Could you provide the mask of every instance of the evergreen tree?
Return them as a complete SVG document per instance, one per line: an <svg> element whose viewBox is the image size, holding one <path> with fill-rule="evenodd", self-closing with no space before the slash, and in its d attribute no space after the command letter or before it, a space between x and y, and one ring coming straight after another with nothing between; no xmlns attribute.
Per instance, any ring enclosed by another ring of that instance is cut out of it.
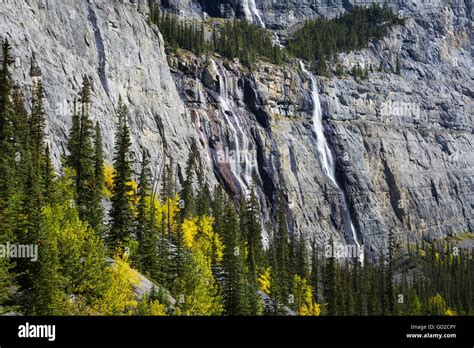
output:
<svg viewBox="0 0 474 348"><path fill-rule="evenodd" d="M325 291L324 296L327 303L327 315L339 315L338 290L338 265L333 253L330 257L327 258L327 263L325 267ZM334 243L331 238L331 250L334 250Z"/></svg>
<svg viewBox="0 0 474 348"><path fill-rule="evenodd" d="M247 210L246 214L247 222L246 239L248 251L247 260L247 265L250 275L256 279L257 274L264 265L264 255L262 239L262 232L259 215L260 209L258 199L255 193L255 186L252 186L249 199L247 205Z"/></svg>
<svg viewBox="0 0 474 348"><path fill-rule="evenodd" d="M290 279L290 255L288 239L288 235L286 215L286 206L283 193L284 192L280 191L280 200L279 215L278 228L275 243L275 252L276 266L274 270L274 274L276 285L278 292L275 296L282 304L287 304L291 284Z"/></svg>
<svg viewBox="0 0 474 348"><path fill-rule="evenodd" d="M76 199L80 216L82 220L87 221L94 230L100 235L102 231L103 209L101 205L101 187L104 178L97 171L101 165L97 162L103 160L102 141L100 131L96 126L95 130L90 118L90 114L92 106L91 99L91 82L87 76L85 76L80 94L80 110L78 114L76 100L74 103L74 110L72 118L72 125L67 145L69 152L66 162L76 173ZM100 176L96 179L96 173Z"/></svg>
<svg viewBox="0 0 474 348"><path fill-rule="evenodd" d="M310 281L310 285L312 286L314 294L314 298L317 300L318 299L319 291L319 285L318 287L319 279L319 262L318 251L316 245L313 240L312 246L311 263Z"/></svg>
<svg viewBox="0 0 474 348"><path fill-rule="evenodd" d="M138 261L141 270L147 274L150 274L152 278L157 280L160 279L158 259L160 255L158 253L158 235L153 222L153 218L151 214L154 214L154 211L150 211L148 207L151 201L149 193L150 189L149 177L150 175L148 167L149 161L145 150L143 148L142 155L141 171L139 177L137 194L138 202L136 210L135 234L138 242Z"/></svg>
<svg viewBox="0 0 474 348"><path fill-rule="evenodd" d="M104 166L103 141L99 123L97 122L95 126L94 134L94 169L93 196L91 214L91 219L90 223L94 230L100 235L102 235L104 210L102 206L102 194L105 185Z"/></svg>
<svg viewBox="0 0 474 348"><path fill-rule="evenodd" d="M386 290L387 306L387 310L388 314L393 314L395 297L394 291L393 278L394 261L395 253L395 235L393 227L389 232L388 239L388 261L386 269L386 279L385 281L386 285L385 292Z"/></svg>
<svg viewBox="0 0 474 348"><path fill-rule="evenodd" d="M196 207L193 187L195 167L195 157L193 152L191 151L187 161L185 172L186 172L186 178L183 184L182 190L180 195L184 203L181 212L182 219L190 218L196 214Z"/></svg>
<svg viewBox="0 0 474 348"><path fill-rule="evenodd" d="M32 102L30 122L30 142L32 154L33 162L36 165L40 166L43 160L44 142L44 131L46 119L45 112L44 103L45 93L44 88L41 81L39 81L33 85L32 98Z"/></svg>
<svg viewBox="0 0 474 348"><path fill-rule="evenodd" d="M0 164L0 200L0 241L5 242L12 239L11 205L12 201L14 171L13 173L15 155L14 151L14 147L11 141L13 134L12 121L14 118L13 106L11 102L11 75L9 69L12 59L10 55L10 45L7 39L3 42L2 63L2 68L0 72ZM2 271L6 274L6 266Z"/></svg>
<svg viewBox="0 0 474 348"><path fill-rule="evenodd" d="M118 120L117 129L115 137L115 150L113 163L115 171L113 179L113 195L111 199L112 203L112 207L110 215L111 219L111 228L109 238L109 244L112 248L123 247L131 240L131 234L133 219L131 203L130 201L131 189L130 185L132 172L130 158L130 148L131 144L129 130L127 122L128 110L120 97L118 109Z"/></svg>
<svg viewBox="0 0 474 348"><path fill-rule="evenodd" d="M233 204L227 201L225 216L224 245L223 265L224 269L224 274L223 297L225 305L225 310L228 315L246 315L248 309L247 305L244 262L244 252L242 240L240 239L241 234L238 228L239 226L238 219Z"/></svg>
<svg viewBox="0 0 474 348"><path fill-rule="evenodd" d="M55 187L56 176L53 165L51 159L50 149L48 144L45 149L43 169L41 173L42 181L42 196L45 204L53 204L55 199L54 194L56 190Z"/></svg>
<svg viewBox="0 0 474 348"><path fill-rule="evenodd" d="M35 271L32 275L32 290L28 293L30 304L26 313L37 315L51 315L92 314L92 308L94 301L104 293L107 286L105 271L105 247L97 235L80 220L75 207L70 205L74 188L70 173L66 172L58 183L58 197L61 197L60 201L44 208L38 233L41 244L38 261L35 266Z"/></svg>
<svg viewBox="0 0 474 348"><path fill-rule="evenodd" d="M310 275L308 263L308 256L306 247L306 243L302 235L300 233L300 239L298 244L297 261L297 270L296 274L297 274L303 279L309 280L309 275Z"/></svg>
<svg viewBox="0 0 474 348"><path fill-rule="evenodd" d="M11 102L11 75L9 69L12 59L10 55L10 44L6 38L2 45L2 64L0 72L0 179L0 244L13 240L13 218L12 214L13 208L13 199L12 201L14 176L13 167L14 154L15 150L11 140L13 133L14 108ZM0 314L8 312L7 302L12 292L13 282L13 278L10 273L11 263L5 258L0 258Z"/></svg>

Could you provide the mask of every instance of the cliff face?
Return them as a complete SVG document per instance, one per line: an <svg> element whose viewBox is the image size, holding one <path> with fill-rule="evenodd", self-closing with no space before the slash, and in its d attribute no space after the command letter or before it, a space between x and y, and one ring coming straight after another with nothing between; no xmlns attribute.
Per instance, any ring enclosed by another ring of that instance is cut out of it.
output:
<svg viewBox="0 0 474 348"><path fill-rule="evenodd" d="M74 100L82 84L83 76L91 76L93 84L93 104L92 113L93 121L100 123L104 135L106 160L112 160L115 125L117 120L114 112L121 95L130 110L129 122L133 140L133 152L138 155L142 146L148 150L153 160L154 173L162 168L164 154L171 154L177 162L186 161L191 144L197 135L190 121L189 114L180 99L168 67L162 38L157 29L148 26L145 15L149 8L143 5L146 1L18 1L2 2L1 8L0 35L9 39L12 45L15 62L13 78L28 91L31 84L30 71L30 58L35 54L37 64L41 70L46 91L47 129L56 166L60 165L60 155L65 153L66 138L70 128Z"/></svg>
<svg viewBox="0 0 474 348"><path fill-rule="evenodd" d="M472 175L474 164L472 143L474 91L471 76L470 8L465 1L434 2L428 7L424 1L394 4L407 18L407 26L394 28L387 38L362 51L339 55L339 63L348 71L356 64L369 70L369 79L356 81L350 76L312 79L297 60L279 67L266 63L257 64L252 70L216 56L198 57L189 53L165 54L160 33L146 23L144 1L85 1L41 2L16 0L2 4L4 20L0 21L0 35L9 37L14 47L14 55L20 60L14 76L20 84L29 85L29 61L33 51L43 72L49 109L48 130L57 164L70 124L70 105L86 73L94 80L94 115L104 131L107 156L111 159L115 124L114 109L120 94L130 106L130 121L135 154L142 145L152 154L155 174L159 172L166 153L182 166L192 146L199 152L210 183L222 182L230 193L248 192L252 178L256 178L266 232L270 231L276 220L280 191L285 195L291 231L322 243L333 237L339 242L352 242L347 222L352 221L357 241L374 255L386 245L388 229L395 228L398 243L425 237L439 237L473 230L474 201ZM165 5L178 7L186 15L201 16L203 12L245 17L268 27L280 29L293 25L299 20L320 15L323 7L333 16L352 5L352 1L218 1L215 8L210 2L171 0ZM315 130L315 100L313 91L319 96L326 139L334 159L336 184L324 171Z"/></svg>

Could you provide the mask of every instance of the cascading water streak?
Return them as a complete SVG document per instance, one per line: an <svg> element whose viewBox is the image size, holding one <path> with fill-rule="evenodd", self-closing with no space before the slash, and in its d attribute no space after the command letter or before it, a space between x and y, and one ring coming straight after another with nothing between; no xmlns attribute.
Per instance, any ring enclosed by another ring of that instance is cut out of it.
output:
<svg viewBox="0 0 474 348"><path fill-rule="evenodd" d="M340 202L342 206L345 218L350 227L350 235L346 235L346 239L349 239L348 242L352 242L360 247L357 238L356 231L347 207L347 202L344 191L340 187L336 180L335 171L334 159L324 134L324 130L322 120L322 111L317 88L317 81L313 74L307 70L303 62L300 62L302 71L311 79L311 93L313 101L313 114L312 118L313 124L313 129L316 136L316 143L321 165L325 174L333 183L339 192Z"/></svg>
<svg viewBox="0 0 474 348"><path fill-rule="evenodd" d="M326 140L322 123L322 111L319 99L317 92L317 83L314 75L307 71L303 63L301 61L301 67L304 73L309 76L312 85L311 89L311 93L313 101L313 115L312 119L313 123L313 128L316 135L317 146L317 150L320 156L320 161L326 176L330 178L333 183L338 186L336 181L335 176L334 162L333 157Z"/></svg>
<svg viewBox="0 0 474 348"><path fill-rule="evenodd" d="M211 63L218 76L219 82L219 90L218 101L224 116L230 128L232 134L232 138L235 144L235 158L231 158L229 162L231 170L242 188L246 193L251 184L252 174L255 164L255 160L252 156L252 151L250 151L250 143L240 123L237 113L233 111L232 101L229 100L228 95L228 85L225 73L213 59ZM232 115L233 122L229 117L231 115ZM242 164L244 168L242 172ZM244 179L242 181L242 173Z"/></svg>
<svg viewBox="0 0 474 348"><path fill-rule="evenodd" d="M242 0L242 5L245 17L248 21L253 23L256 22L260 26L264 28L265 28L265 24L263 21L259 11L257 7L256 6L255 0Z"/></svg>

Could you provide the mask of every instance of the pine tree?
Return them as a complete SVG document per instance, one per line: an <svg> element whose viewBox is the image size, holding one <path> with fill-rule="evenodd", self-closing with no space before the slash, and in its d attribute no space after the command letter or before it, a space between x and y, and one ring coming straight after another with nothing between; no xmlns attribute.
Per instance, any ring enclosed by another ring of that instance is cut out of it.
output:
<svg viewBox="0 0 474 348"><path fill-rule="evenodd" d="M308 263L308 256L306 247L306 243L302 235L300 233L300 239L298 244L297 261L297 271L296 273L302 278L308 280L310 275Z"/></svg>
<svg viewBox="0 0 474 348"><path fill-rule="evenodd" d="M185 172L186 172L186 178L183 184L183 187L180 195L184 203L184 207L182 208L181 213L182 219L190 218L196 214L196 208L194 192L193 187L195 167L195 157L193 152L191 151L187 161Z"/></svg>
<svg viewBox="0 0 474 348"><path fill-rule="evenodd" d="M94 170L93 193L92 192L93 199L91 203L92 207L91 212L91 219L90 223L93 229L100 235L102 235L103 229L103 222L104 210L102 206L102 194L105 185L104 168L103 141L99 123L97 122L95 126L94 146Z"/></svg>
<svg viewBox="0 0 474 348"><path fill-rule="evenodd" d="M388 314L393 314L395 297L394 291L393 278L394 261L395 253L395 237L394 230L393 228L389 230L388 241L388 260L386 270L386 279L385 281L386 285L385 292L386 290L387 306L387 310Z"/></svg>
<svg viewBox="0 0 474 348"><path fill-rule="evenodd" d="M99 128L94 129L90 116L92 106L91 97L91 90L92 86L89 78L85 75L80 95L80 109L78 113L76 99L74 102L74 110L72 118L72 127L70 131L67 147L69 151L69 155L66 160L66 164L76 171L76 199L81 219L88 222L93 229L100 235L102 231L103 209L101 205L101 191L100 186L103 185L103 177L98 173L97 181L95 176L99 166L98 160L103 162L102 141Z"/></svg>
<svg viewBox="0 0 474 348"><path fill-rule="evenodd" d="M276 294L277 298L281 303L286 304L288 303L288 297L291 285L290 278L290 255L288 239L288 235L286 215L286 207L283 192L280 190L280 200L279 215L278 228L275 243L275 256L276 260L275 279L279 293Z"/></svg>
<svg viewBox="0 0 474 348"><path fill-rule="evenodd" d="M41 174L42 180L42 196L45 204L53 204L55 199L54 194L56 190L55 187L56 176L53 165L51 159L50 149L48 144L45 149L44 158L44 162Z"/></svg>
<svg viewBox="0 0 474 348"><path fill-rule="evenodd" d="M224 245L224 253L223 260L224 274L223 297L225 305L225 310L228 315L246 315L248 309L247 305L245 276L244 261L244 250L240 232L238 228L239 226L238 219L233 204L227 201L225 216Z"/></svg>
<svg viewBox="0 0 474 348"><path fill-rule="evenodd" d="M318 285L320 281L319 276L320 276L319 263L319 259L318 250L316 245L313 240L312 246L311 263L310 281L310 285L312 286L314 294L314 297L317 301L319 294L319 287Z"/></svg>
<svg viewBox="0 0 474 348"><path fill-rule="evenodd" d="M327 263L325 267L325 291L324 296L327 303L327 315L339 315L338 290L338 265L336 260L334 254L329 257L327 259ZM334 243L331 238L331 250L334 250Z"/></svg>
<svg viewBox="0 0 474 348"><path fill-rule="evenodd" d="M0 241L4 242L11 239L12 228L11 213L11 200L13 192L14 164L14 147L11 141L13 136L12 121L14 119L13 108L11 101L11 75L9 69L12 59L10 55L10 45L7 39L3 42L2 63L2 68L0 72L0 164Z"/></svg>
<svg viewBox="0 0 474 348"><path fill-rule="evenodd" d="M150 274L153 279L159 279L158 246L159 240L153 221L152 213L149 209L148 206L151 201L150 194L149 196L150 186L149 179L150 173L148 168L149 162L145 149L142 149L142 156L141 171L139 177L137 194L138 202L136 209L137 213L135 225L135 233L138 243L138 261L141 270L147 274Z"/></svg>
<svg viewBox="0 0 474 348"><path fill-rule="evenodd" d="M14 173L13 169L14 147L11 142L11 138L13 134L12 121L14 118L13 106L10 101L11 91L11 78L9 66L12 62L9 43L7 39L3 42L2 65L0 72L0 179L0 245L13 239L13 218L11 214L13 206L12 202ZM7 258L0 258L0 314L8 312L7 302L12 292L13 282L13 278L10 272L11 265Z"/></svg>
<svg viewBox="0 0 474 348"><path fill-rule="evenodd" d="M249 269L250 276L256 279L261 267L264 267L264 255L262 239L262 234L259 213L260 209L258 199L255 193L255 187L253 186L250 192L250 196L247 205L247 209L246 216L247 220L246 239L248 251L247 254L247 266Z"/></svg>
<svg viewBox="0 0 474 348"><path fill-rule="evenodd" d="M39 81L33 85L32 98L32 102L30 122L30 142L32 154L33 162L39 166L40 166L43 160L44 142L44 131L46 119L45 112L44 102L45 94L44 88L41 81Z"/></svg>
<svg viewBox="0 0 474 348"><path fill-rule="evenodd" d="M77 203L81 218L86 221L92 226L95 216L96 207L92 206L94 202L94 159L93 136L93 124L90 119L91 101L91 83L88 77L84 77L83 86L80 94L81 100L80 126L79 135L79 145L78 162L79 166L75 168L77 176L76 179Z"/></svg>
<svg viewBox="0 0 474 348"><path fill-rule="evenodd" d="M131 239L131 234L133 219L130 198L131 190L130 186L132 170L130 160L130 148L131 144L129 130L127 122L128 110L120 97L118 111L118 120L117 129L115 137L115 150L113 163L115 171L113 179L113 195L111 199L112 203L111 215L111 228L109 238L109 245L114 249L120 247L124 247Z"/></svg>

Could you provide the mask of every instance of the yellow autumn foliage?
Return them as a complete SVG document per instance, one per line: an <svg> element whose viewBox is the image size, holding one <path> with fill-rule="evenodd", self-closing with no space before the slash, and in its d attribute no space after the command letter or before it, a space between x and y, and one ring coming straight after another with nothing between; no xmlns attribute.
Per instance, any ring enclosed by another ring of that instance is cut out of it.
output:
<svg viewBox="0 0 474 348"><path fill-rule="evenodd" d="M298 315L305 316L320 316L320 305L314 301L313 292L312 288L308 283L306 279L301 277L298 275L294 275L293 282L292 293L294 296L295 305Z"/></svg>
<svg viewBox="0 0 474 348"><path fill-rule="evenodd" d="M132 315L135 311L138 305L136 295L133 290L139 283L139 274L129 266L128 260L126 254L122 257L116 256L114 260L114 264L109 268L109 281L108 286L102 298L96 303L95 308L97 312L103 315Z"/></svg>
<svg viewBox="0 0 474 348"><path fill-rule="evenodd" d="M263 270L263 273L259 275L258 280L259 288L260 290L268 295L270 295L271 291L271 269L272 268L268 267Z"/></svg>
<svg viewBox="0 0 474 348"><path fill-rule="evenodd" d="M192 250L199 251L210 257L216 263L221 263L223 256L223 244L219 235L213 229L214 218L209 216L203 215L204 216L190 218L184 220L181 226L184 237L184 240L187 247Z"/></svg>
<svg viewBox="0 0 474 348"><path fill-rule="evenodd" d="M194 245L196 236L198 232L198 217L194 217L190 219L185 219L182 224L182 230L184 238L185 245L189 248L191 249Z"/></svg>
<svg viewBox="0 0 474 348"><path fill-rule="evenodd" d="M149 315L152 316L166 316L166 308L164 304L162 304L157 300L153 300L153 301L149 303Z"/></svg>
<svg viewBox="0 0 474 348"><path fill-rule="evenodd" d="M178 225L180 209L179 206L179 195L176 194L173 198L167 198L165 202L161 205L159 201L155 198L155 214L156 220L161 222L164 218L164 224L168 227L168 221L170 222L169 226L171 227L171 233L178 233Z"/></svg>
<svg viewBox="0 0 474 348"><path fill-rule="evenodd" d="M104 190L103 194L108 198L112 198L112 192L113 182L114 170L113 166L107 163L104 163L104 181L105 185L104 186Z"/></svg>
<svg viewBox="0 0 474 348"><path fill-rule="evenodd" d="M113 187L114 181L115 171L114 167L110 164L104 162L104 190L103 195L110 199L113 194ZM133 207L137 203L137 199L136 194L138 184L133 180L127 182L127 185L129 188L127 195Z"/></svg>

